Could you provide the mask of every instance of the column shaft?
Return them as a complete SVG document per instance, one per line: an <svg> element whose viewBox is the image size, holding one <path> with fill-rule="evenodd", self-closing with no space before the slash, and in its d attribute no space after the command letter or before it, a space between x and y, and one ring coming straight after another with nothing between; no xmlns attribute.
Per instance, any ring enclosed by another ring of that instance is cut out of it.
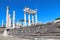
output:
<svg viewBox="0 0 60 40"><path fill-rule="evenodd" d="M7 5L6 16L6 27L8 27L9 22L8 22L9 10L8 6Z"/></svg>
<svg viewBox="0 0 60 40"><path fill-rule="evenodd" d="M35 14L35 16L36 24L38 22L37 19L37 14Z"/></svg>
<svg viewBox="0 0 60 40"><path fill-rule="evenodd" d="M26 12L24 12L24 26L26 26Z"/></svg>
<svg viewBox="0 0 60 40"><path fill-rule="evenodd" d="M11 28L11 18L9 13L9 27L7 28Z"/></svg>
<svg viewBox="0 0 60 40"><path fill-rule="evenodd" d="M28 13L28 26L30 26L30 13Z"/></svg>
<svg viewBox="0 0 60 40"><path fill-rule="evenodd" d="M2 27L4 27L4 23L2 19Z"/></svg>
<svg viewBox="0 0 60 40"><path fill-rule="evenodd" d="M32 24L34 24L34 14L32 14Z"/></svg>
<svg viewBox="0 0 60 40"><path fill-rule="evenodd" d="M15 11L13 11L13 28L15 28Z"/></svg>

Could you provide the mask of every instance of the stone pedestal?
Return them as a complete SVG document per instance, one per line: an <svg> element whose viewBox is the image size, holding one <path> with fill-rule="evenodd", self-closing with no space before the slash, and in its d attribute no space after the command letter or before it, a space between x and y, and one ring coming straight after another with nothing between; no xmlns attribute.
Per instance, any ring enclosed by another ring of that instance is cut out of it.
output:
<svg viewBox="0 0 60 40"><path fill-rule="evenodd" d="M8 36L8 33L6 29L5 29L3 34L1 35L5 36Z"/></svg>

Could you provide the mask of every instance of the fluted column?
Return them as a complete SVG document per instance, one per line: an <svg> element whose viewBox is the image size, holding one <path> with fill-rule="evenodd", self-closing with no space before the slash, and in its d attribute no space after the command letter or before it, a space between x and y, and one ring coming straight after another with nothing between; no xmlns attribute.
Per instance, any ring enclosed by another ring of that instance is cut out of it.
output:
<svg viewBox="0 0 60 40"><path fill-rule="evenodd" d="M13 28L15 28L15 11L13 11Z"/></svg>
<svg viewBox="0 0 60 40"><path fill-rule="evenodd" d="M26 26L26 12L24 12L24 26Z"/></svg>
<svg viewBox="0 0 60 40"><path fill-rule="evenodd" d="M28 26L32 25L30 23L30 13L28 13Z"/></svg>

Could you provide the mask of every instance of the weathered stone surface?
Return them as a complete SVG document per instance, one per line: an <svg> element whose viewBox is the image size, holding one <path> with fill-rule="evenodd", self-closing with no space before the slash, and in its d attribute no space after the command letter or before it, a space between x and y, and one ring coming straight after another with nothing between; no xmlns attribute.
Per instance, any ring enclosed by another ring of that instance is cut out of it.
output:
<svg viewBox="0 0 60 40"><path fill-rule="evenodd" d="M45 38L40 36L50 36L49 37L50 38L46 37L46 39L47 40L51 39L50 40L52 39L53 40L55 40L55 38L57 39L56 40L60 38L60 37L55 37L56 38L52 37L51 36L60 36L60 28L59 28L57 23L53 24L55 23L46 23L48 24L43 24L32 26L26 27L22 27L17 29L9 30L9 35L16 36L14 37L20 38L33 39L36 37L40 38L38 39L41 40L39 39L44 40ZM54 38L54 39L53 39L53 38Z"/></svg>

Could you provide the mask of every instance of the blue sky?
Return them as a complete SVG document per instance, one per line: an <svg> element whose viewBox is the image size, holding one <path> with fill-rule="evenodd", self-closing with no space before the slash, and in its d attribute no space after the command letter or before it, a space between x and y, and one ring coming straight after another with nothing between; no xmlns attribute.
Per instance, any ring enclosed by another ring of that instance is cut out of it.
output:
<svg viewBox="0 0 60 40"><path fill-rule="evenodd" d="M37 12L38 16L38 21L42 22L46 23L44 22L52 21L56 18L60 17L60 0L0 0L0 26L3 19L5 24L6 20L6 6L9 6L10 8L10 13L12 18L12 14L14 13L12 13L14 9L16 12L16 22L20 19L24 19L24 14L23 10L25 6L27 6L32 9L38 9L38 14Z"/></svg>

